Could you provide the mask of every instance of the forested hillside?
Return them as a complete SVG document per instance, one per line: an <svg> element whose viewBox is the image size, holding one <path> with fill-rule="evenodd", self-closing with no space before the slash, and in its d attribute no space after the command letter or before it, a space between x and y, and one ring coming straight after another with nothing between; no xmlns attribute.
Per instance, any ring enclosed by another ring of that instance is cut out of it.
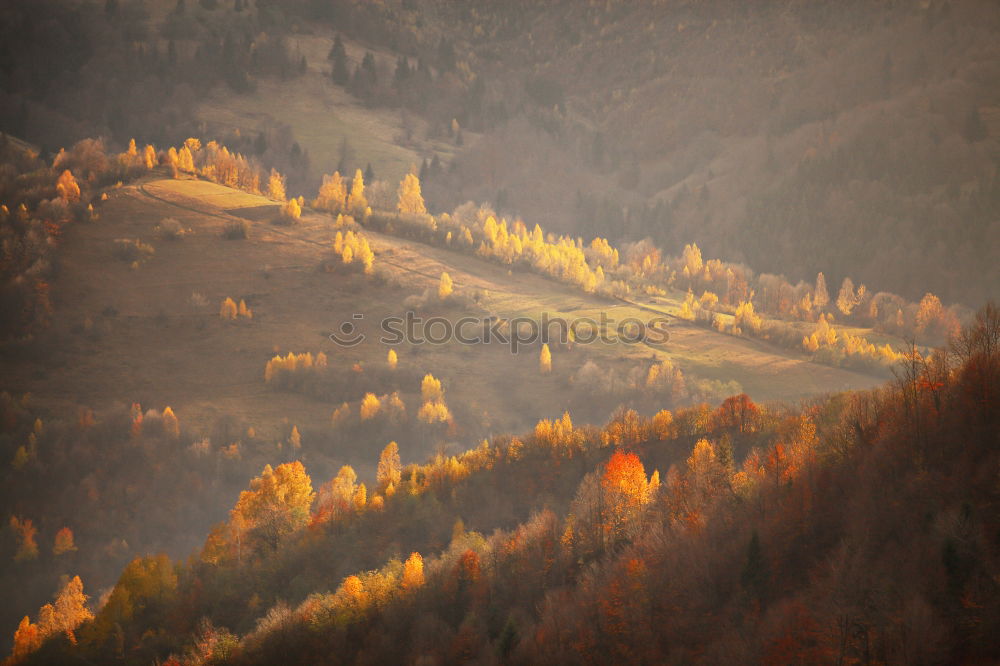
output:
<svg viewBox="0 0 1000 666"><path fill-rule="evenodd" d="M991 304L946 352L909 362L895 382L875 392L840 396L795 408L761 408L742 395L714 408L661 412L649 419L624 411L602 429L575 426L568 418L541 422L528 436L498 438L455 458L402 467L394 444L381 452L371 500L347 466L328 482L313 481L299 462L264 468L194 558L177 564L162 556L134 559L96 615L80 609L79 579L68 583L54 608L22 623L14 650L29 663L58 663L78 657L99 662L148 663L238 663L481 662L485 663L832 662L932 663L989 661L998 657L993 637L1000 621L997 590L997 392L1000 388L1000 312Z"/></svg>
<svg viewBox="0 0 1000 666"><path fill-rule="evenodd" d="M225 664L1000 663L1000 311L1000 5L989 0L63 0L0 3L0 590L0 652L5 664Z"/></svg>
<svg viewBox="0 0 1000 666"><path fill-rule="evenodd" d="M258 97L270 125L215 127L243 132L226 143L286 172L297 189L312 189L328 165L309 162L310 147L295 140L295 131L317 134L300 122L299 108L325 104L342 90L368 107L399 113L394 140L425 165L427 194L435 210L450 209L468 200L492 202L502 212L546 221L556 231L634 242L648 236L668 250L694 241L712 255L800 281L823 271L837 282L845 277L916 300L926 291L972 307L995 294L1000 280L993 257L1000 251L997 164L1000 110L997 34L1000 10L987 0L924 3L783 1L751 4L730 1L663 3L356 1L89 3L68 6L48 1L5 6L0 113L8 130L53 150L95 133L158 143L178 143L198 129L190 114L213 89L254 100L259 83L287 80L285 111ZM363 168L384 152L359 133L342 135L339 170ZM329 115L340 136L345 117L339 109ZM71 49L45 49L54 40Z"/></svg>

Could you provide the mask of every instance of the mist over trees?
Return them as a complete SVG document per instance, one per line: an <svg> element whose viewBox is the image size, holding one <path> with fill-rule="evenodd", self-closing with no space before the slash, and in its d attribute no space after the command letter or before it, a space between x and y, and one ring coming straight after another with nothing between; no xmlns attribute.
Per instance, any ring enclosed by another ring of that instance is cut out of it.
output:
<svg viewBox="0 0 1000 666"><path fill-rule="evenodd" d="M991 663L999 660L1000 328L1000 6L988 0L909 2L498 2L483 0L40 0L0 4L0 590L0 646L9 664L96 663L185 665L293 663ZM550 312L570 321L562 337L501 346L378 340L379 319L402 312L449 325L460 316L507 336ZM659 340L603 344L639 329Z"/></svg>

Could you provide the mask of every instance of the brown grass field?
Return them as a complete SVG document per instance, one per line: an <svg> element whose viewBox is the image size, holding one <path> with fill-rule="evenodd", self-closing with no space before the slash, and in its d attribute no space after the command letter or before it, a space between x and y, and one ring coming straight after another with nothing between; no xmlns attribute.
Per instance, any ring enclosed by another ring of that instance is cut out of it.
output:
<svg viewBox="0 0 1000 666"><path fill-rule="evenodd" d="M377 277L323 271L322 264L333 257L329 245L335 232L329 215L306 212L298 226L277 226L268 221L275 202L203 181L155 178L110 190L97 221L72 226L63 238L61 270L53 285L53 324L41 340L50 353L42 358L27 358L9 363L8 389L32 392L35 402L57 410L86 405L99 412L116 404L140 402L144 408L172 406L185 427L206 431L223 415L255 428L259 436L279 438L293 422L305 433L330 431L330 415L336 405L304 395L274 391L263 382L263 366L276 352L326 352L332 367L379 367L388 349L378 341L380 318L405 313L404 299L435 286L443 269L453 277L457 294L481 293L480 305L469 307L467 314L583 316L606 311L613 318L653 316L637 308L588 295L531 273L515 272L471 256L365 230L376 253ZM443 380L449 404L476 425L452 434L457 448L469 448L484 434L526 430L539 418L558 417L570 402L569 377L588 359L623 371L664 356L671 359L692 379L734 380L757 401L797 399L824 392L873 386L879 380L865 374L819 365L761 342L732 337L681 322L672 326L670 342L659 349L644 345L578 345L572 350L553 350L554 373L539 375L536 348L513 356L505 347L448 345L398 348L401 365L419 373L430 372ZM351 350L337 347L327 335L356 312L365 314L361 324L369 339ZM339 442L344 451L323 451L366 470L384 443ZM113 256L113 244L119 238L139 239L154 246L156 253L136 266ZM218 316L219 303L226 297L245 300L255 313L251 321L226 322ZM181 240L159 239L153 228L166 217L176 218L188 232ZM251 218L249 240L225 240L220 233L229 221ZM573 414L577 422L603 420L618 405L609 403L593 413ZM419 385L400 387L409 410L419 407ZM431 452L409 449L400 441L406 458L419 460ZM463 312L436 305L432 310L456 317Z"/></svg>

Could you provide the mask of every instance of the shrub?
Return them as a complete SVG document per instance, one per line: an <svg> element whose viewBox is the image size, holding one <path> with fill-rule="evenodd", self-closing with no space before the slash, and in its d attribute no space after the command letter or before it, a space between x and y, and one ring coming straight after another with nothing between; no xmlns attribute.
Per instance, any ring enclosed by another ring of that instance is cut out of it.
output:
<svg viewBox="0 0 1000 666"><path fill-rule="evenodd" d="M235 220L227 223L223 231L222 236L228 240L244 240L248 238L249 234L249 225L247 221L243 220Z"/></svg>
<svg viewBox="0 0 1000 666"><path fill-rule="evenodd" d="M179 221L173 218L165 218L155 227L154 231L158 237L164 240L180 240L187 232L183 227Z"/></svg>
<svg viewBox="0 0 1000 666"><path fill-rule="evenodd" d="M156 253L153 246L145 243L138 239L116 239L114 242L114 255L123 261L134 262L140 261L149 257Z"/></svg>

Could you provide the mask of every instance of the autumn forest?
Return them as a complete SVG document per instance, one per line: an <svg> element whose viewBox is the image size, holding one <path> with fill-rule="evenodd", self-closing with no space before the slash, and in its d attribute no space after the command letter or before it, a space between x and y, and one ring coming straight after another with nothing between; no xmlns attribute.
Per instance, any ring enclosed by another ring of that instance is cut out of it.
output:
<svg viewBox="0 0 1000 666"><path fill-rule="evenodd" d="M874 1L310 0L39 0L0 3L0 582L1 663L176 666L227 664L982 664L1000 662L1000 7L987 0Z"/></svg>

